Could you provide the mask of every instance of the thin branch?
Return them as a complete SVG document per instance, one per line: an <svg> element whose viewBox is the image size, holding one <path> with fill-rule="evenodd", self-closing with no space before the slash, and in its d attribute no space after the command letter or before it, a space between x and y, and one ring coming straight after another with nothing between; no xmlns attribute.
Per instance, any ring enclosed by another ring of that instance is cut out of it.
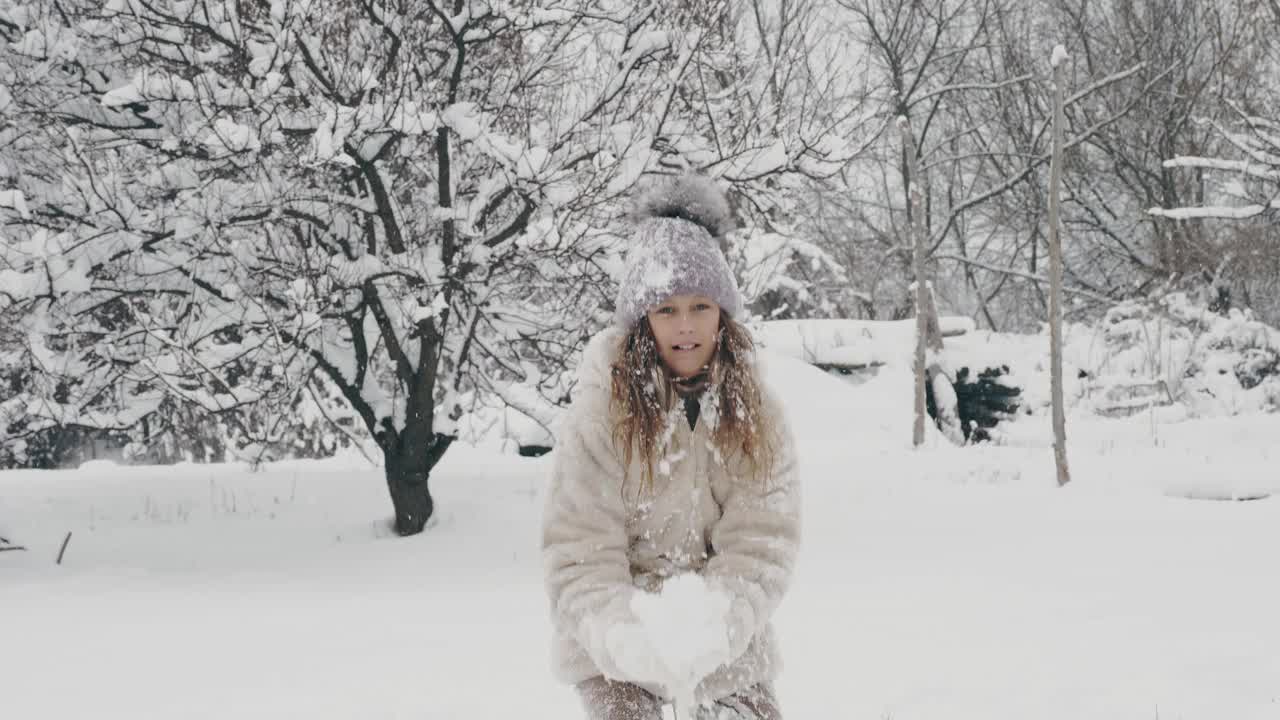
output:
<svg viewBox="0 0 1280 720"><path fill-rule="evenodd" d="M1049 279L1045 277L1016 269L989 264L970 258L952 254L934 254L933 259L943 261L952 261L984 270L1005 275L1028 280L1038 283L1048 283ZM1063 286L1063 292L1110 304L1115 299L1088 290Z"/></svg>
<svg viewBox="0 0 1280 720"><path fill-rule="evenodd" d="M412 362L404 351L402 347L394 326L383 304L383 300L376 285L370 281L365 281L361 288L367 306L373 313L374 317L387 348L388 353L396 365L397 374L401 382L406 386L413 386L415 372Z"/></svg>
<svg viewBox="0 0 1280 720"><path fill-rule="evenodd" d="M68 531L62 543L56 560L56 564L61 565L66 550L70 539L72 535L72 531Z"/></svg>
<svg viewBox="0 0 1280 720"><path fill-rule="evenodd" d="M370 464L376 467L380 467L381 463L377 462L374 458L370 457L365 448L362 440L354 435L349 431L334 420L325 409L323 398L319 397L314 388L314 381L306 383L307 389L321 414L324 418L330 427L334 428L347 437L350 442L355 446Z"/></svg>
<svg viewBox="0 0 1280 720"><path fill-rule="evenodd" d="M949 92L971 90L997 90L1033 79L1035 74L1028 73L1004 81L991 83L962 83L951 85L937 89L913 98L908 102L908 107L912 107L918 103Z"/></svg>
<svg viewBox="0 0 1280 720"><path fill-rule="evenodd" d="M1113 74L1100 79L1086 86L1066 99L1064 103L1064 107L1072 105L1097 91L1137 73L1146 67L1147 62L1141 62L1130 68ZM1168 68L1155 77L1147 87L1151 86L1157 80L1161 79L1174 69ZM1140 98L1146 92L1138 94Z"/></svg>

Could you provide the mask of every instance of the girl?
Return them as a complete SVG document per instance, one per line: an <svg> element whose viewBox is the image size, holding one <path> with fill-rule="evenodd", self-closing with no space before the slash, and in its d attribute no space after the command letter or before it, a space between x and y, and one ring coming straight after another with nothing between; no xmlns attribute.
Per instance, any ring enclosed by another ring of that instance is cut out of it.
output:
<svg viewBox="0 0 1280 720"><path fill-rule="evenodd" d="M583 354L573 401L561 427L544 516L542 541L554 631L553 662L557 676L577 688L591 720L660 720L663 702L697 705L696 719L780 720L781 716L771 685L781 666L770 619L787 588L799 543L799 493L792 438L778 400L762 384L748 333L739 323L743 302L718 241L730 228L728 202L708 178L688 176L662 183L641 202L617 300L614 326L593 337Z"/></svg>

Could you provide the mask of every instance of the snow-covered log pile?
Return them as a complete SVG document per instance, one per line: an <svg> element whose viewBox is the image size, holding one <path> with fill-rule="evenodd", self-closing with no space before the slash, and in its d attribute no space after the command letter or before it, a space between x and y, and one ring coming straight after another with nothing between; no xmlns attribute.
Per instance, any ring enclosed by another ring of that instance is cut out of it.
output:
<svg viewBox="0 0 1280 720"><path fill-rule="evenodd" d="M957 372L953 385L956 396L957 412L965 440L972 443L994 440L992 430L1001 422L1014 418L1023 405L1022 389L1011 381L1009 366L989 367L975 373L967 366L962 366ZM937 417L932 388L928 388L927 404L930 416Z"/></svg>
<svg viewBox="0 0 1280 720"><path fill-rule="evenodd" d="M899 321L883 321L832 319L765 321L754 328L757 340L767 350L798 359L832 373L857 376L887 365L910 365L915 341L915 321L911 319ZM973 442L991 440L990 430L1001 421L1013 417L1022 405L1021 390L1009 377L1009 358L996 365L980 367L958 362L944 349L950 367L955 368L952 379L957 413L964 441ZM972 318L951 316L938 318L943 338L958 338L973 334L975 327ZM926 384L926 402L929 415L937 421L938 416L933 384Z"/></svg>

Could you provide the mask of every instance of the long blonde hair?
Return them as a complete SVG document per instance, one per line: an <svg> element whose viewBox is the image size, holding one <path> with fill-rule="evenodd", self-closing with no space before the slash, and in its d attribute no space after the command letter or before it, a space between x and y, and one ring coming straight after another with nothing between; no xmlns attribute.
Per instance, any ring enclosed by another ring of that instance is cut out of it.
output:
<svg viewBox="0 0 1280 720"><path fill-rule="evenodd" d="M710 383L706 391L715 393L717 406L713 442L723 458L728 459L740 452L745 459L753 479L764 483L772 471L776 450L774 419L765 411L762 391L750 361L755 346L747 330L721 309L717 346L712 356ZM672 380L662 364L655 339L646 317L642 316L632 327L623 340L619 356L612 366L611 409L614 417L613 440L623 453L624 467L629 469L637 451L643 460L644 475L641 488L653 489L654 462L669 414L673 391Z"/></svg>

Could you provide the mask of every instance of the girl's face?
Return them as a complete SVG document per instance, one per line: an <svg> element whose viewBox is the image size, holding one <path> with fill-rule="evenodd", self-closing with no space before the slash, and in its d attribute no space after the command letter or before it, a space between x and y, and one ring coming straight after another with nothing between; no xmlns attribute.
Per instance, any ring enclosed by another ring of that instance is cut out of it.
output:
<svg viewBox="0 0 1280 720"><path fill-rule="evenodd" d="M678 377L689 377L696 374L709 363L716 348L717 334L719 329L720 307L711 298L701 295L673 295L660 304L650 309L646 315L658 347L659 356L669 372Z"/></svg>

